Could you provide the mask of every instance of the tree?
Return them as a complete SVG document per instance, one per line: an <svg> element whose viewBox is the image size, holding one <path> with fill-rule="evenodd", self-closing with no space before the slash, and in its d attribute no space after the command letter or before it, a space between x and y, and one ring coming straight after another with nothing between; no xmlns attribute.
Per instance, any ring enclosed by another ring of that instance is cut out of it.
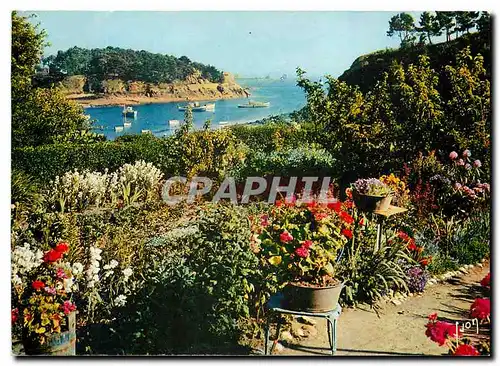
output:
<svg viewBox="0 0 500 366"><path fill-rule="evenodd" d="M440 30L444 29L446 36L446 40L447 42L451 40L451 36L452 30L455 24L455 19L454 21L455 13L456 12L436 11L436 18L438 22Z"/></svg>
<svg viewBox="0 0 500 366"><path fill-rule="evenodd" d="M457 11L455 17L456 15L456 30L462 32L460 33L465 33L463 32L469 33L469 29L473 28L475 26L476 20L479 14L479 12L462 11Z"/></svg>
<svg viewBox="0 0 500 366"><path fill-rule="evenodd" d="M481 15L476 21L476 26L479 32L485 33L489 33L491 30L491 20L490 15L488 12L484 11L482 13L481 11Z"/></svg>
<svg viewBox="0 0 500 366"><path fill-rule="evenodd" d="M419 22L419 27L416 27L417 31L421 32L426 35L428 40L429 44L432 44L432 37L441 35L439 24L436 17L429 12L423 12L420 17Z"/></svg>
<svg viewBox="0 0 500 366"><path fill-rule="evenodd" d="M61 92L54 88L50 89L35 88L32 84L32 80L35 75L35 69L41 58L43 51L45 33L29 22L28 17L19 16L16 12L12 12L12 37L11 78L12 100L12 147L34 146L43 144L52 143L57 136L67 134L77 130L85 130L89 127L82 108L75 103L67 100Z"/></svg>
<svg viewBox="0 0 500 366"><path fill-rule="evenodd" d="M402 12L396 15L391 18L389 22L389 29L386 34L391 37L397 34L400 39L400 43L402 47L411 45L415 42L416 38L413 33L415 32L414 18L410 14Z"/></svg>

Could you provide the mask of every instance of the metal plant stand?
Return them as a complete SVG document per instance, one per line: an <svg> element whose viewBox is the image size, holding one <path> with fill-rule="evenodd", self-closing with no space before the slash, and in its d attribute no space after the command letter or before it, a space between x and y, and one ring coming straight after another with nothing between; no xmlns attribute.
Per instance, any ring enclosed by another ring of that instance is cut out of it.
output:
<svg viewBox="0 0 500 366"><path fill-rule="evenodd" d="M336 353L337 343L337 328L336 330L337 321L341 313L341 307L337 304L336 308L332 310L324 312L310 312L293 310L285 308L283 302L284 299L283 294L279 293L270 298L266 306L269 311L272 312L277 313L279 317L277 324L277 334L276 339L279 339L281 323L281 314L285 314L311 317L324 318L327 322L327 331L332 356ZM265 331L265 337L264 354L267 355L272 353L273 347L269 350L270 334L270 315L268 313Z"/></svg>
<svg viewBox="0 0 500 366"><path fill-rule="evenodd" d="M407 209L391 205L386 211L373 211L373 213L377 215L377 237L375 251L379 250L381 246L382 236L383 230L383 226L385 219L397 214L399 214L408 211Z"/></svg>

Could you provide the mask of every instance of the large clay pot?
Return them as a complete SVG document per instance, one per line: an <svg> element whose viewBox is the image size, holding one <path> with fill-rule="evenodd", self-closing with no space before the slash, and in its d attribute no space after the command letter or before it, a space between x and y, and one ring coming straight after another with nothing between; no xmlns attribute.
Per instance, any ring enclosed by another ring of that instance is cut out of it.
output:
<svg viewBox="0 0 500 366"><path fill-rule="evenodd" d="M337 307L340 294L343 288L343 282L332 286L322 287L307 287L299 284L289 283L284 289L284 302L287 309L310 312L324 312L333 310Z"/></svg>
<svg viewBox="0 0 500 366"><path fill-rule="evenodd" d="M384 196L375 196L359 194L357 192L353 192L353 200L357 208L361 210L370 212L375 211L386 211L389 209L392 199L392 195Z"/></svg>
<svg viewBox="0 0 500 366"><path fill-rule="evenodd" d="M38 344L24 334L23 339L24 353L27 355L63 356L76 356L76 312L73 312L68 315L68 330L60 333L55 333L48 337L47 342L43 345Z"/></svg>

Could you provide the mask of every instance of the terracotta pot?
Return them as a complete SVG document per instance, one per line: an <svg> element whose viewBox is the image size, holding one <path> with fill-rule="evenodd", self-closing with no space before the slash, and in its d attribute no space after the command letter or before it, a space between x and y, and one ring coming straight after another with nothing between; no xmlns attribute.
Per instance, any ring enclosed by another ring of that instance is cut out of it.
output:
<svg viewBox="0 0 500 366"><path fill-rule="evenodd" d="M333 310L337 307L339 298L344 284L340 283L332 286L320 287L308 287L298 284L290 283L285 287L283 292L285 305L288 309L309 312L324 312Z"/></svg>
<svg viewBox="0 0 500 366"><path fill-rule="evenodd" d="M76 356L76 312L72 312L67 316L68 324L68 330L60 333L54 333L47 338L46 344L42 345L39 344L31 338L27 337L27 335L23 333L23 345L25 354L30 355L62 356Z"/></svg>
<svg viewBox="0 0 500 366"><path fill-rule="evenodd" d="M376 211L386 211L389 207L391 203L392 199L392 195L382 196L376 196L366 195L360 194L356 192L353 192L353 200L357 208L363 211L369 211L367 212Z"/></svg>

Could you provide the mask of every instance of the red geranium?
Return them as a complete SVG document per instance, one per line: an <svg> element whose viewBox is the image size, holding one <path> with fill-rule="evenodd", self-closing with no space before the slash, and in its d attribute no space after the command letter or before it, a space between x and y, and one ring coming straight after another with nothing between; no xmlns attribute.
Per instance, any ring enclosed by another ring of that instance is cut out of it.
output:
<svg viewBox="0 0 500 366"><path fill-rule="evenodd" d="M410 238L407 233L403 232L404 231L399 231L398 234L397 234L400 239L405 240L406 240L406 241L410 239Z"/></svg>
<svg viewBox="0 0 500 366"><path fill-rule="evenodd" d="M340 215L341 219L347 224L352 224L354 221L353 217L348 213L344 211L341 211L339 215Z"/></svg>
<svg viewBox="0 0 500 366"><path fill-rule="evenodd" d="M414 240L411 240L407 247L409 249L407 250L413 251L417 251L418 249L418 247L416 245Z"/></svg>
<svg viewBox="0 0 500 366"><path fill-rule="evenodd" d="M476 298L470 309L470 314L471 318L485 319L489 317L490 315L490 299L488 298Z"/></svg>
<svg viewBox="0 0 500 366"><path fill-rule="evenodd" d="M76 306L69 301L65 301L62 306L63 310L66 315L70 314L72 311L76 310Z"/></svg>
<svg viewBox="0 0 500 366"><path fill-rule="evenodd" d="M437 319L437 313L432 313L434 314L430 314L428 317L429 321L436 321Z"/></svg>
<svg viewBox="0 0 500 366"><path fill-rule="evenodd" d="M481 281L481 283L480 281L481 286L486 287L490 287L490 273L488 273Z"/></svg>
<svg viewBox="0 0 500 366"><path fill-rule="evenodd" d="M453 354L453 355L458 356L478 356L480 353L476 350L474 346L467 344L462 344L458 346Z"/></svg>
<svg viewBox="0 0 500 366"><path fill-rule="evenodd" d="M299 257L306 258L309 256L309 251L306 247L302 246L295 250L295 252Z"/></svg>
<svg viewBox="0 0 500 366"><path fill-rule="evenodd" d="M309 249L312 245L313 244L311 240L305 240L302 244L303 247L307 249Z"/></svg>
<svg viewBox="0 0 500 366"><path fill-rule="evenodd" d="M431 261L432 260L432 256L431 256L421 259L419 263L423 266L427 266Z"/></svg>
<svg viewBox="0 0 500 366"><path fill-rule="evenodd" d="M353 201L349 199L349 200L344 201L344 205L347 209L351 209L353 206Z"/></svg>
<svg viewBox="0 0 500 366"><path fill-rule="evenodd" d="M293 236L289 233L286 231L284 231L284 232L280 234L280 238L281 242L285 243L293 240Z"/></svg>
<svg viewBox="0 0 500 366"><path fill-rule="evenodd" d="M431 340L437 343L441 346L445 343L447 338L450 337L452 338L456 336L456 325L449 323L441 321L434 322L430 322L426 325L427 329L425 333ZM460 336L460 329L458 332L458 336Z"/></svg>
<svg viewBox="0 0 500 366"><path fill-rule="evenodd" d="M36 280L32 282L32 286L36 291L40 290L40 289L45 287L45 286L44 282L39 280Z"/></svg>
<svg viewBox="0 0 500 366"><path fill-rule="evenodd" d="M19 315L19 310L16 308L11 310L11 319L13 325L17 320Z"/></svg>
<svg viewBox="0 0 500 366"><path fill-rule="evenodd" d="M353 235L352 231L348 229L342 229L341 234L345 236L349 239L352 239Z"/></svg>
<svg viewBox="0 0 500 366"><path fill-rule="evenodd" d="M63 254L62 252L52 249L51 250L44 254L44 261L47 262L54 262L62 258Z"/></svg>
<svg viewBox="0 0 500 366"><path fill-rule="evenodd" d="M316 201L311 201L307 203L307 206L309 210L314 210L317 206L317 205Z"/></svg>
<svg viewBox="0 0 500 366"><path fill-rule="evenodd" d="M69 245L67 243L63 242L61 242L55 247L55 251L62 253L66 253L69 249Z"/></svg>
<svg viewBox="0 0 500 366"><path fill-rule="evenodd" d="M328 203L327 206L329 209L333 209L335 212L339 213L341 210L341 202L339 201L337 201L333 203Z"/></svg>

